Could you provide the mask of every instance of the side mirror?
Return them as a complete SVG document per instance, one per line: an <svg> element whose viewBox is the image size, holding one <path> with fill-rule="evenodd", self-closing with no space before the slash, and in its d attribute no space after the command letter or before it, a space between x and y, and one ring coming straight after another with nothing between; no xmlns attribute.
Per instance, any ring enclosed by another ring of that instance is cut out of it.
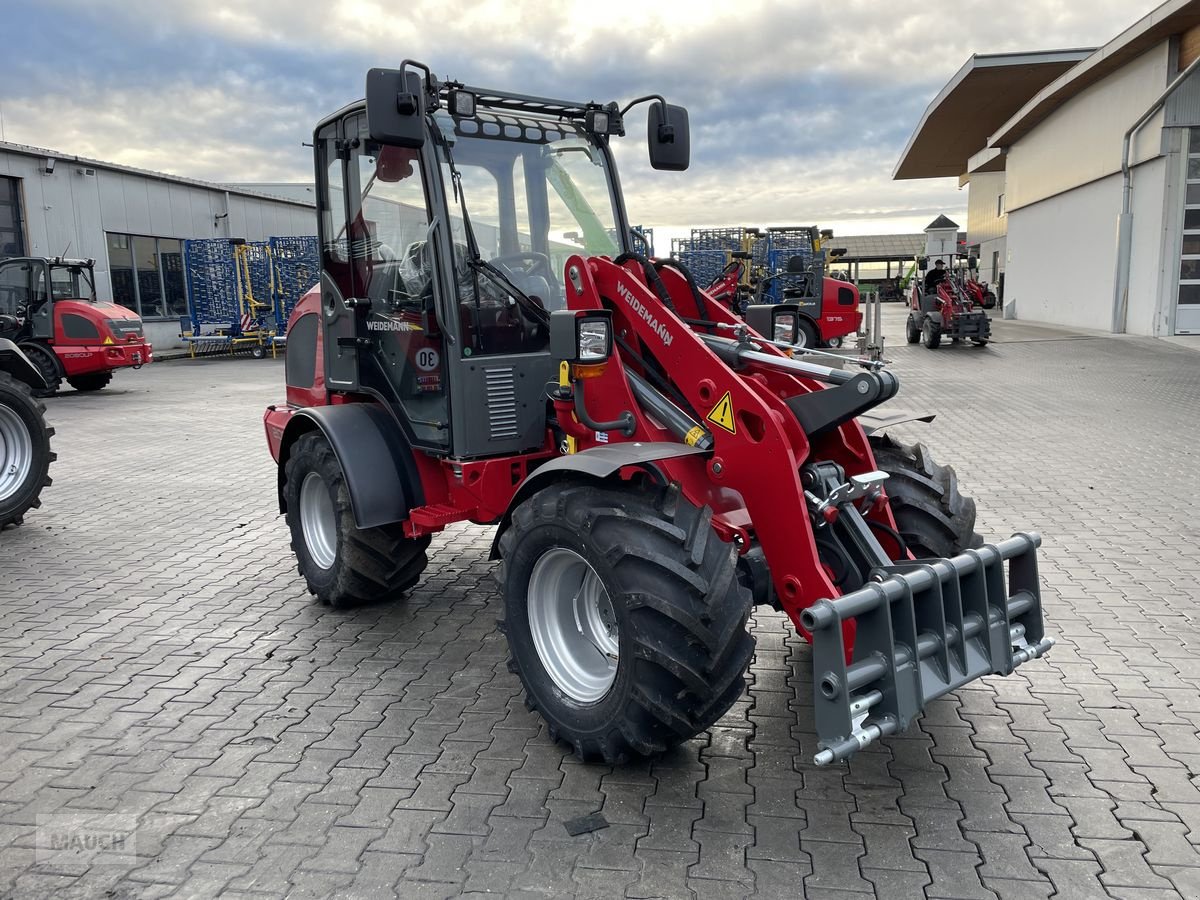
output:
<svg viewBox="0 0 1200 900"><path fill-rule="evenodd" d="M928 270L928 257L922 257L917 259L917 263L919 270L923 272Z"/></svg>
<svg viewBox="0 0 1200 900"><path fill-rule="evenodd" d="M370 139L378 143L413 149L420 148L424 142L424 97L420 76L415 72L406 72L403 80L400 69L375 69L368 70L366 81L367 127Z"/></svg>
<svg viewBox="0 0 1200 900"><path fill-rule="evenodd" d="M682 171L688 169L690 162L690 137L688 113L685 107L655 102L649 106L648 121L648 141L650 162L654 169L663 170Z"/></svg>
<svg viewBox="0 0 1200 900"><path fill-rule="evenodd" d="M972 256L969 257L967 262L969 270L974 271L978 269L978 261L977 257Z"/></svg>

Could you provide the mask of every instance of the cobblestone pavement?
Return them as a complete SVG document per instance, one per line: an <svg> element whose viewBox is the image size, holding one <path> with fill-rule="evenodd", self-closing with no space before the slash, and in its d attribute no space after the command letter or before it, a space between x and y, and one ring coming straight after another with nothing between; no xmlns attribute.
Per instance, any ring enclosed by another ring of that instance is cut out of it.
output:
<svg viewBox="0 0 1200 900"><path fill-rule="evenodd" d="M982 533L1041 529L1049 624L1060 643L1048 659L936 702L918 726L828 770L814 768L808 650L781 615L763 609L753 621L759 647L746 695L710 733L657 760L618 768L578 764L524 708L516 677L507 673L485 528L455 527L435 540L426 577L405 603L340 613L314 604L295 575L259 420L264 405L281 397L282 363L264 360L172 362L118 375L112 390L50 401L60 455L44 508L0 539L0 895L23 897L371 896L442 897L488 892L533 897L1075 897L1200 897L1200 666L1197 419L1200 414L1200 355L1155 341L1094 338L998 322L999 342L986 349L892 347L906 406L940 408L937 421L899 434L928 442L978 500ZM572 838L562 822L599 810L611 826ZM902 314L888 308L890 334Z"/></svg>

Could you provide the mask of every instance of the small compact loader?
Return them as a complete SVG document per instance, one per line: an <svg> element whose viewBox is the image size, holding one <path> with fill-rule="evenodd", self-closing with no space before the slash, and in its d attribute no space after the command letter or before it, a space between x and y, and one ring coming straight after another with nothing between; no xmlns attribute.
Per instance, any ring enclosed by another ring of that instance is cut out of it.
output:
<svg viewBox="0 0 1200 900"><path fill-rule="evenodd" d="M794 354L796 315L784 306L758 331L700 289L683 265L636 256L610 147L632 106L648 101L649 160L655 169L682 170L689 165L688 112L654 95L620 106L532 97L438 80L423 64L369 72L365 97L319 122L314 136L322 278L292 313L287 338L287 402L267 408L265 428L300 574L318 600L339 607L400 597L422 577L431 535L454 522L492 523L511 667L551 732L583 758L615 762L664 750L710 727L741 696L755 644L746 624L754 603L780 608L813 644L817 762L828 765L909 724L931 700L985 675L1004 674L1046 652L1034 532L985 545L974 532L975 505L959 494L953 471L934 463L925 449L866 432L858 420L898 393L898 378L873 362L852 370L829 368Z"/></svg>

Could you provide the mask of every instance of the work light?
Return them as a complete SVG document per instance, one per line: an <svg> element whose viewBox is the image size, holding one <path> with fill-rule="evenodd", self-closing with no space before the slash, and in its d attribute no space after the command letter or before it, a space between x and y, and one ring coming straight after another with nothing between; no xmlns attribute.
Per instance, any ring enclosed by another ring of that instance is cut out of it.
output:
<svg viewBox="0 0 1200 900"><path fill-rule="evenodd" d="M473 93L463 90L455 90L450 92L448 99L449 110L454 117L461 118L473 118L476 113L476 97Z"/></svg>

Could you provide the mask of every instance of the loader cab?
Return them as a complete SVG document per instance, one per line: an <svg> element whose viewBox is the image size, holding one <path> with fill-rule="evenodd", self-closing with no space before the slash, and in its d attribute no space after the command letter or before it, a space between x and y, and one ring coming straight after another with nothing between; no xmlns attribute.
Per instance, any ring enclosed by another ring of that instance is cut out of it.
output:
<svg viewBox="0 0 1200 900"><path fill-rule="evenodd" d="M92 261L37 258L29 257L0 261L0 315L16 319L18 326L0 327L0 337L49 340L53 338L55 329L53 303L62 300L77 300L85 302L96 302Z"/></svg>
<svg viewBox="0 0 1200 900"><path fill-rule="evenodd" d="M630 231L608 142L611 134L623 133L615 105L577 104L493 92L419 78L411 69L402 75L392 70L371 70L365 102L350 105L317 125L314 141L322 265L321 302L326 387L331 391L371 395L391 408L413 447L458 458L508 455L539 449L546 444L545 384L557 376L549 350L549 312L565 307L564 264L571 255L614 257L630 249ZM670 106L671 126L654 131L672 138L663 169L686 164L686 112Z"/></svg>

